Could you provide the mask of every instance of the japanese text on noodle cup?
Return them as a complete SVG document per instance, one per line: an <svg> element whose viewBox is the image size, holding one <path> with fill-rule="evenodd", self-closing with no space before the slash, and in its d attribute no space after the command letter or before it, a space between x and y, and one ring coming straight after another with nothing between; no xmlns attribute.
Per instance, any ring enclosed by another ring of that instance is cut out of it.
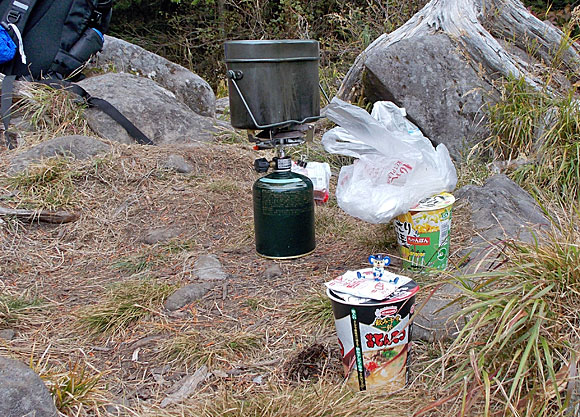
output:
<svg viewBox="0 0 580 417"><path fill-rule="evenodd" d="M344 371L347 383L351 387L358 390L367 390L378 389L393 391L406 387L408 379L408 366L411 355L412 316L414 312L415 293L420 289L414 281L410 280L399 287L384 300L380 301L350 296L327 289L327 294L331 300Z"/></svg>
<svg viewBox="0 0 580 417"><path fill-rule="evenodd" d="M432 269L441 270L447 268L450 245L450 238L452 206L456 199L449 193L441 193L422 200L407 213L399 216L394 220L394 224L401 256L403 260L403 267L410 270Z"/></svg>

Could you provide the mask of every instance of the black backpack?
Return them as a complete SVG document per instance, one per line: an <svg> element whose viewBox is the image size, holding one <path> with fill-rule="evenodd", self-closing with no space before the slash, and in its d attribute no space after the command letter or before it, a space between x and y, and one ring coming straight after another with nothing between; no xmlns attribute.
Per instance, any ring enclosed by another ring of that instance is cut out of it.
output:
<svg viewBox="0 0 580 417"><path fill-rule="evenodd" d="M0 0L0 29L11 49L16 49L13 58L0 65L0 72L5 75L2 85L1 112L6 134L8 130L12 102L13 84L16 79L42 82L56 88L65 88L84 98L89 106L98 108L102 110L125 128L129 134L142 144L154 144L145 135L108 102L91 96L82 88L70 82L81 77L80 72L86 63L93 55L102 50L104 42L104 33L108 31L112 10L113 0ZM6 135L8 146L13 148L14 142ZM5 47L3 42L0 47Z"/></svg>

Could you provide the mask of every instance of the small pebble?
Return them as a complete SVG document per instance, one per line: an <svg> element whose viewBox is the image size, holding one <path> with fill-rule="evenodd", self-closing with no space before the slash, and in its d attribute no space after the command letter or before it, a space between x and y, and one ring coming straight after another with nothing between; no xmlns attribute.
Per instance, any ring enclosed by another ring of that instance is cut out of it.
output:
<svg viewBox="0 0 580 417"><path fill-rule="evenodd" d="M273 264L267 268L264 273L264 278L269 279L271 279L277 277L282 276L283 273L278 264Z"/></svg>
<svg viewBox="0 0 580 417"><path fill-rule="evenodd" d="M16 335L15 331L11 329L2 329L4 330L0 330L0 339L7 340L5 341L10 341L14 339Z"/></svg>

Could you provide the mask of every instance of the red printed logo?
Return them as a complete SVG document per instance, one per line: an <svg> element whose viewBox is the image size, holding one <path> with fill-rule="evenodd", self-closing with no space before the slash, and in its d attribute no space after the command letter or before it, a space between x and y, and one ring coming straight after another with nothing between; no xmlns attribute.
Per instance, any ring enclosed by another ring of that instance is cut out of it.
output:
<svg viewBox="0 0 580 417"><path fill-rule="evenodd" d="M378 333L376 334L369 334L371 333L365 335L366 341L366 345L368 348L383 347L389 346L400 343L405 341L406 333L404 329L400 331L396 330L389 334Z"/></svg>
<svg viewBox="0 0 580 417"><path fill-rule="evenodd" d="M398 310L396 306L388 306L390 307L385 307L381 309L377 309L375 312L375 316L378 318L393 316L397 313L397 309Z"/></svg>
<svg viewBox="0 0 580 417"><path fill-rule="evenodd" d="M428 237L419 237L407 236L407 244L419 246L426 246L430 245L430 238Z"/></svg>
<svg viewBox="0 0 580 417"><path fill-rule="evenodd" d="M388 174L387 179L387 184L391 184L397 179L410 172L413 168L412 166L408 164L401 161L397 161L392 169Z"/></svg>

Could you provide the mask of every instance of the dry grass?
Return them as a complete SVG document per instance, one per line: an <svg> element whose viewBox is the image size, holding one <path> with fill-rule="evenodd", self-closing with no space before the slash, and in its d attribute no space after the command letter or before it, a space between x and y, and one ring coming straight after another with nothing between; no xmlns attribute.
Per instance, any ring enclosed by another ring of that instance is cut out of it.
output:
<svg viewBox="0 0 580 417"><path fill-rule="evenodd" d="M30 94L20 99L15 105L16 115L21 115L26 124L22 126L20 146L28 147L54 137L79 134L89 136L91 131L84 115L86 106L82 101L72 94L63 90L54 89L46 85L40 84L34 84L29 88Z"/></svg>
<svg viewBox="0 0 580 417"><path fill-rule="evenodd" d="M121 333L133 324L151 315L159 314L163 301L175 290L177 286L157 282L147 279L142 279L135 281L126 281L113 287L103 303L92 306L79 313L79 319L83 326L93 334L116 335Z"/></svg>
<svg viewBox="0 0 580 417"><path fill-rule="evenodd" d="M78 196L75 192L75 187L74 182L81 174L67 158L50 158L40 163L32 165L26 170L4 179L8 189L14 194L13 200L16 206L35 209L46 209L50 210L61 209L67 209L78 204Z"/></svg>
<svg viewBox="0 0 580 417"><path fill-rule="evenodd" d="M309 290L297 303L293 312L292 311L289 318L298 324L307 328L311 327L313 328L320 327L330 329L334 323L334 319L331 302L324 291L316 290Z"/></svg>
<svg viewBox="0 0 580 417"><path fill-rule="evenodd" d="M181 331L172 337L165 340L160 347L160 354L169 364L173 361L190 366L198 367L204 364L206 364L212 367L220 366L219 363L224 364L228 364L242 356L251 356L251 351L256 351L260 343L260 339L258 335L243 331L237 331L233 329L229 331L206 330L202 332L194 330L186 331Z"/></svg>
<svg viewBox="0 0 580 417"><path fill-rule="evenodd" d="M389 401L388 396L375 393L366 393L356 394L338 384L330 384L326 381L321 380L317 383L298 386L269 386L267 391L248 396L231 394L231 390L224 389L219 393L214 401L207 401L201 415L210 417L225 416L232 417L237 416L268 417L319 416L331 416L342 417L360 415L409 416L415 399L411 391L405 393L405 398L398 401Z"/></svg>
<svg viewBox="0 0 580 417"><path fill-rule="evenodd" d="M25 320L27 316L33 314L41 308L46 308L42 300L35 297L31 297L28 295L12 295L5 293L0 296L0 328L11 326L15 326Z"/></svg>
<svg viewBox="0 0 580 417"><path fill-rule="evenodd" d="M88 366L86 362L80 360L76 362L69 362L67 366L63 369L57 370L53 369L40 371L40 375L45 382L54 399L56 406L60 413L66 416L98 415L100 407L107 402L103 395L105 387L101 382L101 374Z"/></svg>
<svg viewBox="0 0 580 417"><path fill-rule="evenodd" d="M254 252L251 185L259 176L251 170L255 154L246 143L219 143L193 147L147 147L113 144L111 153L88 162L65 161L73 175L69 209L81 215L78 222L60 225L9 223L0 226L0 282L2 294L19 297L32 293L46 301L42 307L16 311L18 321L2 325L18 331L12 341L0 341L0 352L41 365L57 400L68 404L61 409L70 415L108 415L103 406L120 403L127 415L176 417L184 415L228 416L309 415L412 415L422 404L441 398L446 365L425 366L441 354L441 346L416 344L409 389L391 396L351 392L342 386L342 375L329 302L323 294L323 283L346 270L366 267L370 252L387 252L393 259L393 269L401 266L391 226L367 224L344 214L333 201L316 208L317 249L314 255L299 259L277 262L283 274L265 279L265 271L274 264ZM162 302L171 289L189 283L197 257L209 253L217 254L230 277L225 286L218 285L202 299L171 314L162 311ZM203 362L214 375L181 405L160 409L160 402ZM454 211L453 247L458 249L470 234L467 209ZM169 226L180 230L178 237L149 246L141 241L147 230ZM170 153L180 153L195 169L189 176L164 170L163 163ZM0 196L7 205L20 204L8 183L0 183ZM89 337L76 318L89 325L100 337ZM306 366L313 370L306 378L291 374ZM6 168L9 152L0 153L0 170ZM297 359L312 351L321 352L302 363ZM423 284L441 277L416 277ZM32 191L29 197L46 200L39 191ZM333 196L336 175L330 187ZM461 407L460 401L446 407Z"/></svg>

